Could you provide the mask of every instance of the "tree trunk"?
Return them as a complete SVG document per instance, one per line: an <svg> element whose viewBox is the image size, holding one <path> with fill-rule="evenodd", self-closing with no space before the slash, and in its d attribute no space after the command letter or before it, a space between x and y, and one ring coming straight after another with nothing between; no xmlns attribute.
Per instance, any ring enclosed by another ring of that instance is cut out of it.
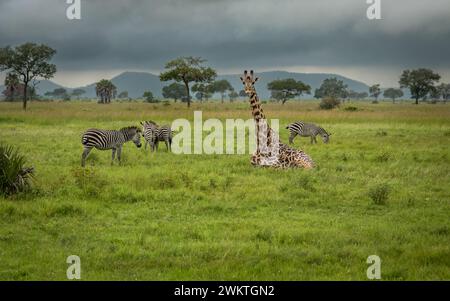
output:
<svg viewBox="0 0 450 301"><path fill-rule="evenodd" d="M189 109L190 106L190 96L189 83L186 81L184 81L185 87L186 87L187 99L187 105Z"/></svg>
<svg viewBox="0 0 450 301"><path fill-rule="evenodd" d="M221 102L224 103L224 96L221 92Z"/></svg>
<svg viewBox="0 0 450 301"><path fill-rule="evenodd" d="M417 105L420 103L418 101L419 97L416 97L415 100L416 100L415 103Z"/></svg>
<svg viewBox="0 0 450 301"><path fill-rule="evenodd" d="M24 88L23 103L23 110L26 110L27 106L27 94L28 82L26 81L24 81Z"/></svg>

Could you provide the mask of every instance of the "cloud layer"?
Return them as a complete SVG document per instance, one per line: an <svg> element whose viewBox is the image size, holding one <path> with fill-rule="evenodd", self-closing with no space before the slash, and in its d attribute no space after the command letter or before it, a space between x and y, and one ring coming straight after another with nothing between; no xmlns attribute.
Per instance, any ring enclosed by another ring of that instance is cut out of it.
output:
<svg viewBox="0 0 450 301"><path fill-rule="evenodd" d="M364 0L318 0L314 1L292 0L169 0L152 1L142 0L81 0L82 20L73 21L67 20L65 11L68 5L64 1L48 0L3 0L0 4L0 46L14 45L29 41L47 43L58 51L55 61L62 72L134 69L151 70L161 70L167 60L178 56L189 55L202 56L218 69L226 72L244 68L265 69L285 69L294 66L313 66L320 69L359 68L398 69L426 66L446 71L450 68L450 2L446 0L423 1L419 0L382 1L382 20L371 21L366 18L367 5Z"/></svg>

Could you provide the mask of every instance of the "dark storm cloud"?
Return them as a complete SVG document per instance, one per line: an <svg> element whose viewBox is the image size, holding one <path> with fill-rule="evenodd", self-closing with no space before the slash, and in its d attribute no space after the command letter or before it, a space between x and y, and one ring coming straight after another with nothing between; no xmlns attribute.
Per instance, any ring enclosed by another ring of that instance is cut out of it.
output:
<svg viewBox="0 0 450 301"><path fill-rule="evenodd" d="M28 41L47 43L58 51L55 61L61 70L118 69L136 68L149 69L162 69L167 60L178 56L191 55L206 57L216 68L230 69L250 66L254 68L276 68L295 65L322 66L390 66L407 67L424 66L450 68L450 4L448 0L424 1L390 1L382 0L382 21L367 21L365 0L318 1L218 0L166 0L156 1L82 0L82 21L68 21L64 13L67 6L64 0L3 0L0 4L0 45L14 45Z"/></svg>

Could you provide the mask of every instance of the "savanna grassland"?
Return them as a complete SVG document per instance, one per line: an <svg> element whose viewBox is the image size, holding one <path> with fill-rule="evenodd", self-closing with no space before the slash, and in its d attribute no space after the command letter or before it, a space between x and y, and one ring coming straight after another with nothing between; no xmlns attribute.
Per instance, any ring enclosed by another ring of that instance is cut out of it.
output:
<svg viewBox="0 0 450 301"><path fill-rule="evenodd" d="M203 118L251 118L249 106L246 102L195 104L188 110L185 104L114 103L109 105L77 102L31 103L25 113L19 103L0 103L0 142L16 146L36 169L33 191L10 197L0 197L0 280L66 280L67 256L74 254L81 257L82 280L366 280L367 256L374 254L382 258L381 275L383 280L417 280L450 279L450 105L369 103L353 102L331 111L317 110L318 102L310 102L262 105L268 118L280 118L281 140L288 142L287 123L298 120L317 122L332 133L329 144L310 145L309 138L296 138L295 147L304 149L318 165L314 170L277 170L251 167L248 155L177 155L166 152L164 143L152 154L129 143L124 146L122 166L110 164L111 151L92 150L85 169L80 168L81 134L85 129L93 127L113 129L137 124L141 120L153 120L161 124L180 118L193 119L193 110L203 110ZM345 110L349 106L357 107L356 111Z"/></svg>

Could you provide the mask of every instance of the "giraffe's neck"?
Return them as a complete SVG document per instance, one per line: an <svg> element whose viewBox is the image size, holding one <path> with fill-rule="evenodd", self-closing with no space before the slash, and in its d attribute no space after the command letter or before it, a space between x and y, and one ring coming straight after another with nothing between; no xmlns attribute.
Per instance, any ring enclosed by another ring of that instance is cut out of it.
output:
<svg viewBox="0 0 450 301"><path fill-rule="evenodd" d="M252 110L252 115L255 121L258 122L262 119L265 119L265 116L261 107L259 99L257 94L255 90L254 89L250 96L250 103Z"/></svg>

